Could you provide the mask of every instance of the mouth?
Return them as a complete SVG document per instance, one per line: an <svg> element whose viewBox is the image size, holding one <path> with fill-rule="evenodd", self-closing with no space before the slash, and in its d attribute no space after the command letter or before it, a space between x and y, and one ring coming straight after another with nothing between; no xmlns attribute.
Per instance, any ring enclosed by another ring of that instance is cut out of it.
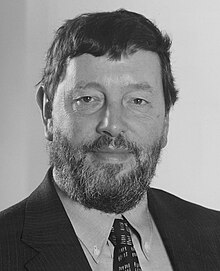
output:
<svg viewBox="0 0 220 271"><path fill-rule="evenodd" d="M110 147L103 148L92 152L93 157L98 160L100 161L112 163L122 163L124 162L131 157L131 153L128 151L124 149L116 149L110 146Z"/></svg>

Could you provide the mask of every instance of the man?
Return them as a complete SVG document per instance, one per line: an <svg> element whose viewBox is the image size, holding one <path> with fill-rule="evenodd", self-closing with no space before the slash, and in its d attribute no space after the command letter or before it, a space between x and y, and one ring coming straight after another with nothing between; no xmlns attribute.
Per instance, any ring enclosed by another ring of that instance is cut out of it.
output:
<svg viewBox="0 0 220 271"><path fill-rule="evenodd" d="M25 200L2 212L0 216L0 264L1 270L136 270L198 270L220 270L220 212L207 209L180 199L168 193L150 187L160 155L161 149L166 146L169 122L169 110L178 98L170 65L170 40L167 35L163 35L153 23L141 15L123 10L113 12L85 14L67 22L58 30L47 55L47 61L37 95L37 100L41 110L48 146L51 167L41 185Z"/></svg>

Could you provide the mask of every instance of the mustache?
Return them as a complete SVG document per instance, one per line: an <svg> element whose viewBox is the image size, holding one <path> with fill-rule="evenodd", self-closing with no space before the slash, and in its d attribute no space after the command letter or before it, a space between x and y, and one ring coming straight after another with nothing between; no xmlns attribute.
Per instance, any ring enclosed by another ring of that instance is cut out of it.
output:
<svg viewBox="0 0 220 271"><path fill-rule="evenodd" d="M84 152L95 152L100 150L111 146L115 148L116 149L124 150L137 155L141 150L139 146L135 143L126 139L122 134L120 134L116 137L111 137L105 134L90 143L87 143L82 146Z"/></svg>

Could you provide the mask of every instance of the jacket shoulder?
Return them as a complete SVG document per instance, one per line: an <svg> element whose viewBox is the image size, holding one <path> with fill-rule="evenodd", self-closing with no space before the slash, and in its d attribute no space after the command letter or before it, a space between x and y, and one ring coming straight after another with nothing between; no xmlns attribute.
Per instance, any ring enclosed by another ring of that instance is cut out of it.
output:
<svg viewBox="0 0 220 271"><path fill-rule="evenodd" d="M174 264L176 270L220 270L220 261L219 257L220 253L220 212L199 205L185 200L162 190L150 188L148 192L148 199L149 209L165 245L168 253Z"/></svg>
<svg viewBox="0 0 220 271"><path fill-rule="evenodd" d="M193 220L196 224L196 222L201 223L205 226L211 225L213 227L217 226L215 227L219 228L220 222L220 211L214 210L189 201L183 199L177 196L165 191L158 189L154 188L150 188L150 195L153 200L156 200L159 205L163 206L163 210L164 208L168 213L173 212L171 213L182 220L189 220L187 221Z"/></svg>
<svg viewBox="0 0 220 271"><path fill-rule="evenodd" d="M23 228L25 216L26 203L26 199L0 212L0 261L1 271L12 270L24 270L24 265L28 259L30 259L35 255L35 251L31 248L26 246L22 241Z"/></svg>
<svg viewBox="0 0 220 271"><path fill-rule="evenodd" d="M25 207L26 203L26 199L22 201L0 212L0 239L1 241L5 239L5 238L9 238L12 235L16 235L21 234L22 228L23 228L24 218Z"/></svg>

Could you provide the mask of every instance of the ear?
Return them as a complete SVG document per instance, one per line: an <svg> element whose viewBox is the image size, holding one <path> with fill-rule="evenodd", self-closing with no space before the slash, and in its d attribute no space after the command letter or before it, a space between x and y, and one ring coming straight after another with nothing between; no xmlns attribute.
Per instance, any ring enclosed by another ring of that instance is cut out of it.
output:
<svg viewBox="0 0 220 271"><path fill-rule="evenodd" d="M52 102L48 99L47 95L43 86L40 86L37 91L36 98L38 105L41 111L43 122L45 129L45 136L47 140L52 141L53 139L53 130L52 111Z"/></svg>
<svg viewBox="0 0 220 271"><path fill-rule="evenodd" d="M167 141L169 126L169 113L166 113L164 121L163 133L162 138L162 148L163 148L167 145Z"/></svg>

